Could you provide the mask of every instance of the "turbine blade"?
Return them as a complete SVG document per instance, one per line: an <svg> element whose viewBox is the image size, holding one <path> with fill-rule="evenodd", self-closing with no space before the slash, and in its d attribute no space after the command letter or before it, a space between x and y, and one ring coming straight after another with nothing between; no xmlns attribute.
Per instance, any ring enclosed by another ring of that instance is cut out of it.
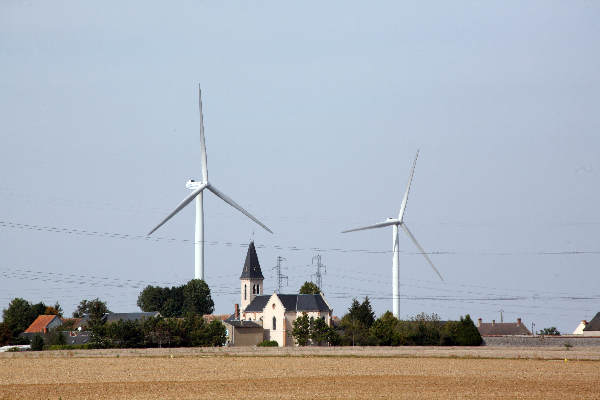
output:
<svg viewBox="0 0 600 400"><path fill-rule="evenodd" d="M434 265L433 263L428 256L425 251L417 241L413 234L410 231L406 225L406 224L403 223L400 225L405 232L413 242L426 259L433 269L435 271L442 281L444 281L444 280L440 273Z"/></svg>
<svg viewBox="0 0 600 400"><path fill-rule="evenodd" d="M208 182L207 162L207 158L205 140L204 132L203 115L202 104L201 93L201 89L199 84L199 102L200 124L200 134L201 154L202 172L202 176L203 182Z"/></svg>
<svg viewBox="0 0 600 400"><path fill-rule="evenodd" d="M181 202L174 210L155 227L148 233L148 237L150 235L158 229L163 225L176 214L186 206L203 190L207 187L206 183L200 186L199 188L194 191Z"/></svg>
<svg viewBox="0 0 600 400"><path fill-rule="evenodd" d="M341 232L341 233L345 233L364 230L373 229L389 226L394 225L399 223L399 221L397 220L389 220L391 221L386 221L372 225L363 227L346 230Z"/></svg>
<svg viewBox="0 0 600 400"><path fill-rule="evenodd" d="M403 222L403 218L405 211L406 207L410 189L414 174L414 172L417 160L419 154L419 150L418 149L411 169L408 183L407 188L402 201L399 213L398 219Z"/></svg>
<svg viewBox="0 0 600 400"><path fill-rule="evenodd" d="M238 204L230 198L210 184L207 189L212 192L218 197L245 215L263 228L270 233L274 233L270 229Z"/></svg>

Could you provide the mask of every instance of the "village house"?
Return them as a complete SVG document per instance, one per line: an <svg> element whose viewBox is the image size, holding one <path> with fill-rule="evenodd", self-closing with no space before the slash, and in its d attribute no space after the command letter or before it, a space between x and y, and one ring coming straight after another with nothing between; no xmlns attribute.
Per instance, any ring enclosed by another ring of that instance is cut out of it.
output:
<svg viewBox="0 0 600 400"><path fill-rule="evenodd" d="M27 335L23 336L29 336L37 334L44 334L48 333L52 329L61 326L63 323L62 319L57 315L39 315L23 333Z"/></svg>
<svg viewBox="0 0 600 400"><path fill-rule="evenodd" d="M502 322L498 323L494 320L490 323L486 323L482 322L482 318L478 318L477 327L481 336L501 336L524 335L533 335L522 322L521 318L517 318L517 322Z"/></svg>
<svg viewBox="0 0 600 400"><path fill-rule="evenodd" d="M224 321L227 327L229 344L233 346L240 346L255 345L265 340L272 340L277 342L280 347L289 346L294 346L295 342L292 336L293 324L296 318L306 313L310 318L323 318L329 327L332 322L332 310L322 294L284 294L274 293L270 295L263 295L263 284L264 278L260 266L254 243L250 242L240 280L240 301L241 307L235 303L234 313Z"/></svg>

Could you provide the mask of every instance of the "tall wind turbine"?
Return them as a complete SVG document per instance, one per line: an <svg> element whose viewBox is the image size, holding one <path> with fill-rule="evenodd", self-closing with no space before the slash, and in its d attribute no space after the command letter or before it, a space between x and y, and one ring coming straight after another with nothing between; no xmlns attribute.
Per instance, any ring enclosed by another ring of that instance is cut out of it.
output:
<svg viewBox="0 0 600 400"><path fill-rule="evenodd" d="M417 151L411 170L407 188L402 201L397 219L393 218L389 218L385 221L372 225L348 230L341 232L344 233L372 229L390 226L393 228L393 312L394 317L399 318L400 301L399 294L399 245L398 228L401 227L443 282L443 278L422 247L408 228L404 221L404 217L409 193L419 152Z"/></svg>
<svg viewBox="0 0 600 400"><path fill-rule="evenodd" d="M204 279L204 224L203 201L203 191L207 189L227 203L245 215L253 221L269 232L273 233L270 229L238 204L218 189L208 181L207 160L202 109L201 90L199 85L200 136L202 175L202 181L189 180L186 184L186 188L192 190L192 193L183 200L174 210L149 232L149 236L158 229L176 214L189 204L192 200L196 199L195 238L195 279Z"/></svg>

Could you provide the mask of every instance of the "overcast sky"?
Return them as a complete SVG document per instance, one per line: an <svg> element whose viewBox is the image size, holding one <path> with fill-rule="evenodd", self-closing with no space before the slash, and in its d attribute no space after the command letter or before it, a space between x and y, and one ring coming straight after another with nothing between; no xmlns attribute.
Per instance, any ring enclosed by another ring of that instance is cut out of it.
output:
<svg viewBox="0 0 600 400"><path fill-rule="evenodd" d="M99 297L114 311L135 311L138 293L146 284L179 285L194 277L194 204L161 227L152 241L142 237L189 193L184 182L201 176L196 85L202 84L210 181L267 224L276 234L269 234L211 194L205 195L206 279L213 292L217 313L230 313L239 298L239 279L249 239L255 239L268 293L273 293L276 256L285 257L284 272L290 279L283 292L293 292L316 271L310 262L318 247L327 270L322 288L336 315L344 315L353 297L371 297L377 315L391 308L392 228L340 235L343 229L379 222L397 214L415 152L421 149L405 220L445 278L443 284L405 236L401 235L401 317L424 311L448 320L469 313L473 318L514 320L521 316L528 327L556 326L567 333L599 312L600 144L600 4L592 1L402 2L183 2L53 2L5 0L0 7L0 309L15 297L61 304L69 315L81 299Z"/></svg>

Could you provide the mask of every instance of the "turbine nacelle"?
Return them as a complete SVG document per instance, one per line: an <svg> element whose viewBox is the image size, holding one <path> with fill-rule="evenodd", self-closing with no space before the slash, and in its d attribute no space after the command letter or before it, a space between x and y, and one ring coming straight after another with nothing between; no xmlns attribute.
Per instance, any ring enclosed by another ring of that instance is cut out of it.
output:
<svg viewBox="0 0 600 400"><path fill-rule="evenodd" d="M192 190L196 190L205 183L203 182L201 182L191 179L186 182L186 188Z"/></svg>

